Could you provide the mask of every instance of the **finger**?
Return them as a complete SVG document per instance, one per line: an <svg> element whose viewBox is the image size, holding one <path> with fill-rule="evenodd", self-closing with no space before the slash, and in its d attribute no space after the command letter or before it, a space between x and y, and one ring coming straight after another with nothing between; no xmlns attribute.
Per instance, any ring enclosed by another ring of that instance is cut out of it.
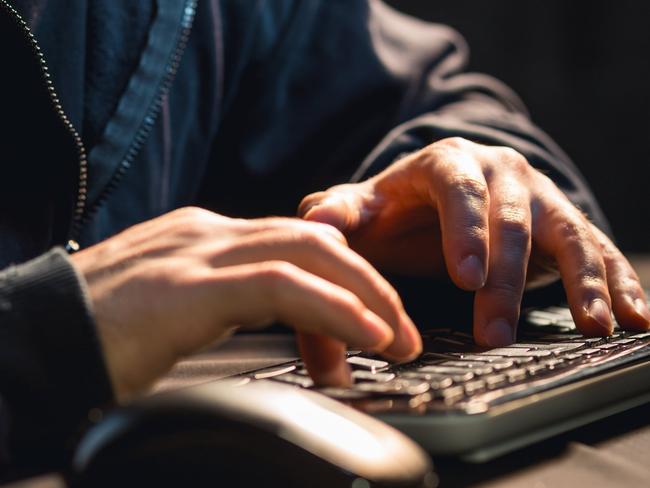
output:
<svg viewBox="0 0 650 488"><path fill-rule="evenodd" d="M329 336L354 347L370 350L382 350L393 338L392 330L384 321L370 310L351 292L286 262L270 261L266 262L220 268L213 270L206 279L206 298L210 296L214 314L219 318L215 323L237 324L249 328L262 327L278 321L291 326L298 331Z"/></svg>
<svg viewBox="0 0 650 488"><path fill-rule="evenodd" d="M447 150L436 164L431 165L430 179L432 187L432 196L438 209L441 224L443 249L446 265L451 278L460 287L467 290L476 290L484 286L487 275L488 250L488 221L489 197L487 184L478 162L472 157L458 150Z"/></svg>
<svg viewBox="0 0 650 488"><path fill-rule="evenodd" d="M561 201L565 198L561 195L541 202L539 222L533 224L534 238L542 251L556 258L574 321L581 332L586 335L596 336L609 335L612 331L611 306L606 270L601 247L591 230L588 221L567 201Z"/></svg>
<svg viewBox="0 0 650 488"><path fill-rule="evenodd" d="M330 237L347 246L347 239L339 229L327 223L312 221L307 221L295 218L273 217L267 218L250 220L246 221L247 230L244 234L252 234L267 231L276 230L284 232L291 231L298 233L311 232Z"/></svg>
<svg viewBox="0 0 650 488"><path fill-rule="evenodd" d="M342 342L327 336L305 333L298 333L296 337L301 356L310 375L316 384L322 386L351 386L351 375L349 366L346 361L346 346Z"/></svg>
<svg viewBox="0 0 650 488"><path fill-rule="evenodd" d="M306 220L328 224L344 232L352 232L367 222L380 206L380 202L377 202L369 182L341 185L332 188L325 192L319 192L309 195L303 199L298 209L298 215Z"/></svg>
<svg viewBox="0 0 650 488"><path fill-rule="evenodd" d="M348 290L361 300L365 306L381 317L393 329L394 339L383 353L392 359L401 360L411 359L421 352L421 339L415 326L406 313L396 291L371 265L360 256L345 246L331 239L325 239L317 233L309 232L289 232L284 229L261 232L241 238L229 249L222 249L212 258L211 265L215 267L230 266L248 263L277 260L285 261Z"/></svg>
<svg viewBox="0 0 650 488"><path fill-rule="evenodd" d="M650 310L648 310L647 300L638 276L628 261L606 235L592 224L592 231L600 243L603 250L609 291L612 301L612 308L619 324L624 329L644 331L650 329Z"/></svg>
<svg viewBox="0 0 650 488"><path fill-rule="evenodd" d="M490 225L489 273L485 286L476 292L474 311L474 335L478 343L490 347L502 347L514 342L521 301L526 281L526 273L531 247L531 218L529 193L518 181L509 178L492 181L490 186L491 200L489 227Z"/></svg>

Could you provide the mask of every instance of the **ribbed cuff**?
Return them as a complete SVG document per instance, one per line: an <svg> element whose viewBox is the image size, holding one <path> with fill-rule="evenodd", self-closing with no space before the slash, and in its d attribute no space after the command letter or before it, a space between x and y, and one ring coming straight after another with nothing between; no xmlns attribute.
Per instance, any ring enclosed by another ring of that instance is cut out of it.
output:
<svg viewBox="0 0 650 488"><path fill-rule="evenodd" d="M6 348L12 348L1 362L2 366L14 369L11 379L2 373L2 397L8 405L10 417L9 448L12 457L30 456L34 461L42 456L60 460L74 435L93 407L105 405L114 399L83 278L78 274L63 249L57 248L25 264L9 268L0 275L0 320L4 326L5 345L0 345L0 355Z"/></svg>

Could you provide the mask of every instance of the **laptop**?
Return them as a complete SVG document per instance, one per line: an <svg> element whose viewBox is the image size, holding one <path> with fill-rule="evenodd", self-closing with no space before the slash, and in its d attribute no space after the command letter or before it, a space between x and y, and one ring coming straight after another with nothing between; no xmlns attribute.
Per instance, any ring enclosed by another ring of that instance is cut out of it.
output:
<svg viewBox="0 0 650 488"><path fill-rule="evenodd" d="M299 359L239 374L240 384L263 380L275 381L318 392L380 419L407 434L433 455L458 457L465 461L483 462L519 448L650 401L650 333L625 332L616 325L612 336L604 338L584 337L578 332L566 305L525 308L518 329L518 342L508 347L489 349L476 347L470 334L457 328L437 327L422 331L424 350L419 358L408 364L391 364L380 357L349 350L347 360L351 367L354 384L349 388L317 388Z"/></svg>

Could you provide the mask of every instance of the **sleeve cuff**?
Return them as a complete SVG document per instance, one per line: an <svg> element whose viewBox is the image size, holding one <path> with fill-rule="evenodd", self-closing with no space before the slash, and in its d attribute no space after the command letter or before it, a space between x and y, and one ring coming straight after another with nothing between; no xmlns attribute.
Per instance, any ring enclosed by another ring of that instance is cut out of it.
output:
<svg viewBox="0 0 650 488"><path fill-rule="evenodd" d="M61 460L77 430L93 407L105 405L114 399L83 278L75 270L65 251L57 248L25 264L9 268L0 274L0 320L2 325L0 350L0 382L1 393L9 415L9 452L16 462L25 455L31 463L42 457L48 461Z"/></svg>

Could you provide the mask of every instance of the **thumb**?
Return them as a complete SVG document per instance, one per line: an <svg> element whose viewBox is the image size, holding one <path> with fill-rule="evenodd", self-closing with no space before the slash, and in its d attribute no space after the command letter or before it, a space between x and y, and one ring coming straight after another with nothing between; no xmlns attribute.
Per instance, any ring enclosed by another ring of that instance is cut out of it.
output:
<svg viewBox="0 0 650 488"><path fill-rule="evenodd" d="M314 221L331 225L343 232L351 232L356 230L368 221L376 211L379 206L371 188L364 184L347 184L333 187L326 191L311 194L304 198L299 206L298 216L307 220Z"/></svg>

